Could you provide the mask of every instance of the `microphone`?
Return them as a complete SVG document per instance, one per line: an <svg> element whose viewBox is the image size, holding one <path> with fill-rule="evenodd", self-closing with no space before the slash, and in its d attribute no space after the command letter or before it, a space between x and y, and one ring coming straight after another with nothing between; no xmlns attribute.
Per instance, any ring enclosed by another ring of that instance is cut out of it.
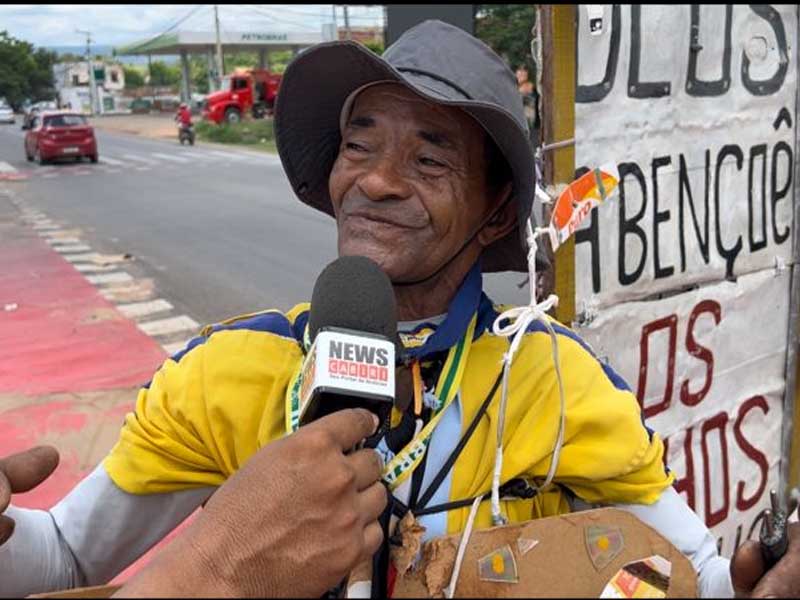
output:
<svg viewBox="0 0 800 600"><path fill-rule="evenodd" d="M378 416L382 425L378 433L387 429L395 396L395 375L397 335L396 303L390 280L375 262L365 257L357 256L344 256L330 263L319 276L314 286L308 324L309 338L312 343L303 364L300 394L300 426L338 410L360 407L366 408Z"/></svg>

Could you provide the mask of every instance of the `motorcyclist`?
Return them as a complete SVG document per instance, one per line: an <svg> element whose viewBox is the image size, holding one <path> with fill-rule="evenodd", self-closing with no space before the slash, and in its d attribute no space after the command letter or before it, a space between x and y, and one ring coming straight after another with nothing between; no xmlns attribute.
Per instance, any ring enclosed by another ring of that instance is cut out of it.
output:
<svg viewBox="0 0 800 600"><path fill-rule="evenodd" d="M189 108L186 102L180 104L175 119L179 127L179 140L183 146L184 140L188 141L192 146L194 143L194 135L191 110Z"/></svg>
<svg viewBox="0 0 800 600"><path fill-rule="evenodd" d="M188 128L193 125L192 120L192 115L187 103L183 102L179 106L178 112L175 117L176 122L180 124L181 128Z"/></svg>

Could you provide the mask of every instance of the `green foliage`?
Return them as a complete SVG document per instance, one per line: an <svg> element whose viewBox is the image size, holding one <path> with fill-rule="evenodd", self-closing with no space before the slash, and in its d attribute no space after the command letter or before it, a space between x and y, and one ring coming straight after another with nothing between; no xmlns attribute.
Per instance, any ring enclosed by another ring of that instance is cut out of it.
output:
<svg viewBox="0 0 800 600"><path fill-rule="evenodd" d="M362 43L369 49L376 54L380 56L382 55L385 49L383 42L379 41L370 40Z"/></svg>
<svg viewBox="0 0 800 600"><path fill-rule="evenodd" d="M156 86L169 86L179 84L181 77L180 66L169 65L162 61L153 61L150 66L150 78L149 85Z"/></svg>
<svg viewBox="0 0 800 600"><path fill-rule="evenodd" d="M254 68L258 66L258 57L257 53L249 52L237 52L235 53L225 53L224 58L225 74L230 74L235 68Z"/></svg>
<svg viewBox="0 0 800 600"><path fill-rule="evenodd" d="M143 87L145 84L145 77L139 69L128 66L123 66L125 82L125 89L134 89Z"/></svg>
<svg viewBox="0 0 800 600"><path fill-rule="evenodd" d="M206 121L201 121L194 126L199 139L218 143L271 146L274 139L273 123L271 119L260 119L258 120L244 120L235 124L224 123L219 125Z"/></svg>
<svg viewBox="0 0 800 600"><path fill-rule="evenodd" d="M66 52L68 53L59 54L57 58L57 63L69 63L82 62L86 61L85 55L78 55L70 52Z"/></svg>
<svg viewBox="0 0 800 600"><path fill-rule="evenodd" d="M477 37L483 41L507 61L512 70L523 64L533 73L533 61L531 55L532 29L536 20L536 5L528 4L513 5L497 4L479 5L475 23Z"/></svg>
<svg viewBox="0 0 800 600"><path fill-rule="evenodd" d="M293 55L289 49L285 51L278 51L270 53L270 68L273 73L283 74L288 64L292 61Z"/></svg>
<svg viewBox="0 0 800 600"><path fill-rule="evenodd" d="M26 98L34 102L42 100L51 100L55 98L55 92L52 71L52 66L56 60L56 53L41 48L34 50L34 46L27 42L16 39L9 35L7 31L0 31L0 97L5 97L13 109L18 110Z"/></svg>

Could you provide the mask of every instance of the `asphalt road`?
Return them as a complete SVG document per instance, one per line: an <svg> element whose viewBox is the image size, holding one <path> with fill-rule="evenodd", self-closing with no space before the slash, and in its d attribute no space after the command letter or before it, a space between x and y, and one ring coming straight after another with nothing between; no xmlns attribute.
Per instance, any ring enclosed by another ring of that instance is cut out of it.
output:
<svg viewBox="0 0 800 600"><path fill-rule="evenodd" d="M141 277L153 278L158 294L201 323L211 323L238 314L269 308L285 309L310 298L314 282L321 269L336 256L334 220L303 205L292 193L277 156L200 143L192 148L180 146L176 140L157 140L97 131L100 163L64 164L41 166L26 161L23 149L23 133L18 125L0 125L0 161L29 176L26 181L10 183L27 204L72 228L80 228L82 237L99 253L130 253L136 258L131 268ZM485 289L496 302L525 303L527 287L520 290L517 285L525 276L511 273L488 276Z"/></svg>

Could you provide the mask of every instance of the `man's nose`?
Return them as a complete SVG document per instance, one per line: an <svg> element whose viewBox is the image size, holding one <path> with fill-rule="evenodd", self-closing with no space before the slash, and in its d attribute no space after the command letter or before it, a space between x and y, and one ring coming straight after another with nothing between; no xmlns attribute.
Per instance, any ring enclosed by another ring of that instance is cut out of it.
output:
<svg viewBox="0 0 800 600"><path fill-rule="evenodd" d="M368 169L359 179L357 183L362 192L372 201L399 200L409 197L412 192L411 188L400 169L400 160L397 156L386 155L371 164Z"/></svg>

